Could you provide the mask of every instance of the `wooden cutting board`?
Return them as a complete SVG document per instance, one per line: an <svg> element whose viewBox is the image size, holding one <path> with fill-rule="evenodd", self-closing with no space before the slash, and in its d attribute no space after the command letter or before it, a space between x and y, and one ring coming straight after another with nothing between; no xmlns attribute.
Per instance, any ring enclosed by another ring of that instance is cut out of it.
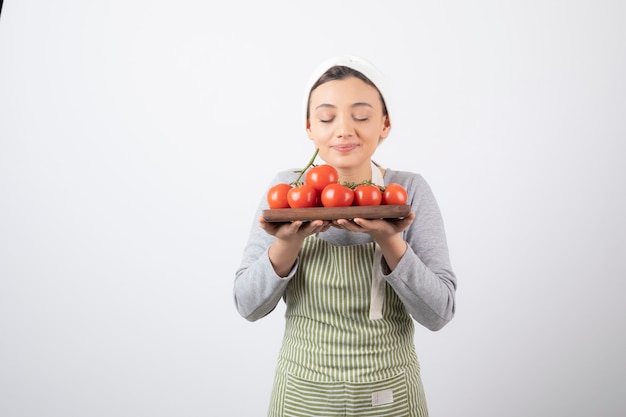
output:
<svg viewBox="0 0 626 417"><path fill-rule="evenodd" d="M379 205L377 206L355 206L330 208L324 207L300 208L270 209L263 210L262 215L265 220L269 222L289 222L299 220L307 221L318 220L352 219L354 218L377 219L397 219L405 217L410 213L410 205Z"/></svg>

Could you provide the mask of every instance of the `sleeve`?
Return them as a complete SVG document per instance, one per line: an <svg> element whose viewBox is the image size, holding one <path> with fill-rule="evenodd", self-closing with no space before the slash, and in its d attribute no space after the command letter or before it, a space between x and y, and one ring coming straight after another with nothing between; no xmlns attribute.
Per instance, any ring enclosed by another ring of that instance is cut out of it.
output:
<svg viewBox="0 0 626 417"><path fill-rule="evenodd" d="M410 203L416 216L415 220L404 233L408 246L407 251L395 269L390 273L386 265L380 265L380 272L399 297L412 317L418 322L433 331L440 330L453 318L455 311L455 295L457 284L457 279L451 267L443 221L438 205L428 184L420 175L415 174L402 184L409 190Z"/></svg>
<svg viewBox="0 0 626 417"><path fill-rule="evenodd" d="M255 321L269 314L276 306L282 297L289 282L297 269L298 261L287 277L282 278L277 275L269 259L268 250L273 241L274 237L266 233L259 225L257 220L261 214L263 209L268 208L264 198L258 206L250 231L247 243L244 249L241 263L235 274L233 293L235 305L240 315L250 321ZM272 180L272 185L281 182L291 182L283 175L279 174Z"/></svg>

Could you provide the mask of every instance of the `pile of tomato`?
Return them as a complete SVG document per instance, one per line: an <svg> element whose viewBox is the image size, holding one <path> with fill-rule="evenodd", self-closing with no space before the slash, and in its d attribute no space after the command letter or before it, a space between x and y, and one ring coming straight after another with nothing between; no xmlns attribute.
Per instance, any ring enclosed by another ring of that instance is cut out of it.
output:
<svg viewBox="0 0 626 417"><path fill-rule="evenodd" d="M383 187L374 184L370 181L366 181L356 184L339 183L338 171L332 166L327 164L313 166L306 171L304 182L297 180L293 183L280 183L271 187L267 194L267 200L270 209L291 208L330 207L389 205L400 205L407 204L408 196L406 189L399 184L394 183Z"/></svg>

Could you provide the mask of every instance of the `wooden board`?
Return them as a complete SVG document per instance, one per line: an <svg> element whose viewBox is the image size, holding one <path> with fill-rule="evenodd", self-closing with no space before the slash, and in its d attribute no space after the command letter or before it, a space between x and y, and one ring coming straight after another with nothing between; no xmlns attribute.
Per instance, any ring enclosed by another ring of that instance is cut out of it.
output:
<svg viewBox="0 0 626 417"><path fill-rule="evenodd" d="M397 219L405 217L410 213L410 205L380 205L376 206L356 206L329 208L323 207L301 208L269 209L263 210L262 215L265 220L271 222L289 222L297 220L309 221L316 220L324 220L347 219L359 218L372 219Z"/></svg>

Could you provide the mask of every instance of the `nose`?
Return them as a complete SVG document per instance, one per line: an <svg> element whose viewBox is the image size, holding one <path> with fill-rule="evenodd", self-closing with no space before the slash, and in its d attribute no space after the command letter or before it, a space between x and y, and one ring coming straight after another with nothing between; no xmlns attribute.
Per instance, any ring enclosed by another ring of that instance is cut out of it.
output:
<svg viewBox="0 0 626 417"><path fill-rule="evenodd" d="M337 129L336 133L338 138L348 138L354 136L354 126L350 117L343 116L339 120L337 125Z"/></svg>

